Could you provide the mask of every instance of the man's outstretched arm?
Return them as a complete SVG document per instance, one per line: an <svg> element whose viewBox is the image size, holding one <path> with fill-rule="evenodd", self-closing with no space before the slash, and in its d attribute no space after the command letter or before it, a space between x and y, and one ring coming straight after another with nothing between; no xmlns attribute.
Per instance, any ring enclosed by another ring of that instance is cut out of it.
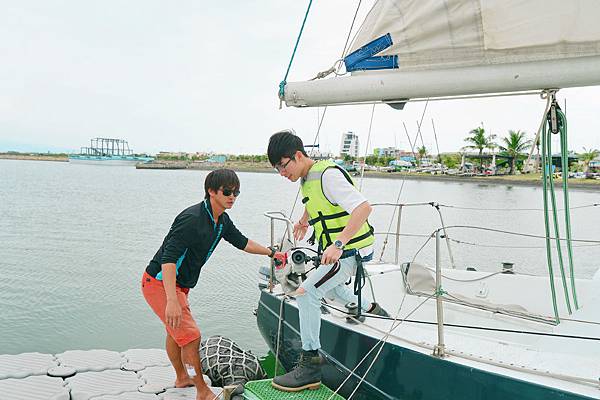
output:
<svg viewBox="0 0 600 400"><path fill-rule="evenodd" d="M246 246L243 250L248 253L252 254L265 255L271 257L274 255L274 251L255 242L251 240L248 240L248 242Z"/></svg>

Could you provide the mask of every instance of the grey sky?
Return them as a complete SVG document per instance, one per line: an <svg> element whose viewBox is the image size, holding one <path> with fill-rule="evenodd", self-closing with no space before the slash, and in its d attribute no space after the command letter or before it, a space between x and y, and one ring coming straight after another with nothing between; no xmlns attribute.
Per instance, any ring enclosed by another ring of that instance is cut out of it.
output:
<svg viewBox="0 0 600 400"><path fill-rule="evenodd" d="M0 150L76 150L97 136L125 138L135 151L210 151L232 153L264 153L269 135L282 128L293 128L308 142L312 143L317 127L317 109L278 109L277 89L286 69L308 2L295 0L210 2L183 0L172 2L155 0L103 1L67 0L41 1L0 1L0 48L2 52L0 67ZM521 129L531 134L537 129L545 103L535 96L430 103L424 121L423 138L426 146L435 152L431 122L434 118L441 151L453 151L464 145L463 139L468 131L482 123L489 132L502 136L510 129ZM340 56L357 2L346 0L321 0L314 2L289 80L307 79L328 68ZM600 132L598 118L600 88L585 88L560 91L561 106L566 97L571 149L581 151L583 146L600 149ZM413 136L425 103L408 104L405 111L394 111L383 104L376 107L369 148L395 145L407 149L408 143L402 122ZM319 142L337 153L341 133L350 129L359 134L364 154L372 106L329 107ZM370 1L362 4L364 16Z"/></svg>

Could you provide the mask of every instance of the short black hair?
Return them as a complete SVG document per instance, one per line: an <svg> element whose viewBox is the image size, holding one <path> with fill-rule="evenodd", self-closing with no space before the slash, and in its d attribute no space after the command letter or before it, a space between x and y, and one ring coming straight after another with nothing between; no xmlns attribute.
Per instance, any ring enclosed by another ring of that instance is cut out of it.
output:
<svg viewBox="0 0 600 400"><path fill-rule="evenodd" d="M295 134L293 130L289 129L274 133L270 138L267 152L270 163L274 166L280 162L282 157L292 158L297 151L301 151L304 156L307 156L302 140Z"/></svg>
<svg viewBox="0 0 600 400"><path fill-rule="evenodd" d="M229 169L218 169L212 171L206 176L204 185L205 189L205 199L208 199L210 197L209 192L209 188L216 192L221 188L226 188L234 190L240 190L240 183L239 179L237 175L233 170Z"/></svg>

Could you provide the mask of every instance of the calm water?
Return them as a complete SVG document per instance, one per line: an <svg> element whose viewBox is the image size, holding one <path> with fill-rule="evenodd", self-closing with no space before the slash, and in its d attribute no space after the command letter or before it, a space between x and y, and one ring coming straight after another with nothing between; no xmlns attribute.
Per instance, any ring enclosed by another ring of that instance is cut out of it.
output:
<svg viewBox="0 0 600 400"><path fill-rule="evenodd" d="M70 349L102 348L122 351L129 348L163 347L164 330L141 296L139 285L142 272L162 241L174 217L184 208L202 199L205 171L166 171L136 170L132 167L109 167L63 163L0 160L0 269L4 278L0 281L0 354L33 351L57 353ZM197 287L190 292L191 307L204 335L223 334L259 354L266 352L252 313L258 300L257 269L268 259L239 252L223 240L203 270ZM451 183L405 181L400 202L438 202L451 205L478 208L541 208L542 192L537 188ZM542 241L461 229L449 233L459 241L486 245L452 244L457 266L475 266L483 270L498 270L502 261L513 261L518 272L545 273L545 256ZM274 174L239 173L242 193L230 214L242 232L256 241L268 243L270 227L262 212L269 210L291 210L298 187ZM476 225L534 234L543 234L542 212L538 211L472 211L442 208L446 225ZM403 210L402 229L404 233L429 233L439 225L439 217L429 206ZM572 211L573 238L599 239L600 207L589 207ZM363 190L372 202L396 202L401 180L364 179ZM576 275L590 277L599 265L600 247L587 245L575 247ZM600 192L571 191L571 206L600 203ZM401 238L401 260L410 260L423 242L424 238ZM390 208L376 209L371 221L377 231L388 231ZM428 245L417 260L434 264L433 247ZM384 259L393 260L394 239L390 238ZM377 251L379 257L383 237L379 236ZM528 248L507 249L507 244Z"/></svg>

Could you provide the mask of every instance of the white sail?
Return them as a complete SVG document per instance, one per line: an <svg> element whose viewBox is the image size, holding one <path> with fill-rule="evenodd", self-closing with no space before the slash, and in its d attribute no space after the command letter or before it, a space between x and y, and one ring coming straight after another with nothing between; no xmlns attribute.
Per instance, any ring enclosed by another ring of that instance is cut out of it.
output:
<svg viewBox="0 0 600 400"><path fill-rule="evenodd" d="M392 43L371 58L393 59L395 64L392 69L378 70L364 70L360 65L348 76L308 82L288 83L285 89L286 105L302 106L394 100L421 97L449 96L600 85L600 8L596 0L574 0L570 1L548 0L379 0L370 11L357 34L349 53L360 56L368 44L387 35Z"/></svg>

